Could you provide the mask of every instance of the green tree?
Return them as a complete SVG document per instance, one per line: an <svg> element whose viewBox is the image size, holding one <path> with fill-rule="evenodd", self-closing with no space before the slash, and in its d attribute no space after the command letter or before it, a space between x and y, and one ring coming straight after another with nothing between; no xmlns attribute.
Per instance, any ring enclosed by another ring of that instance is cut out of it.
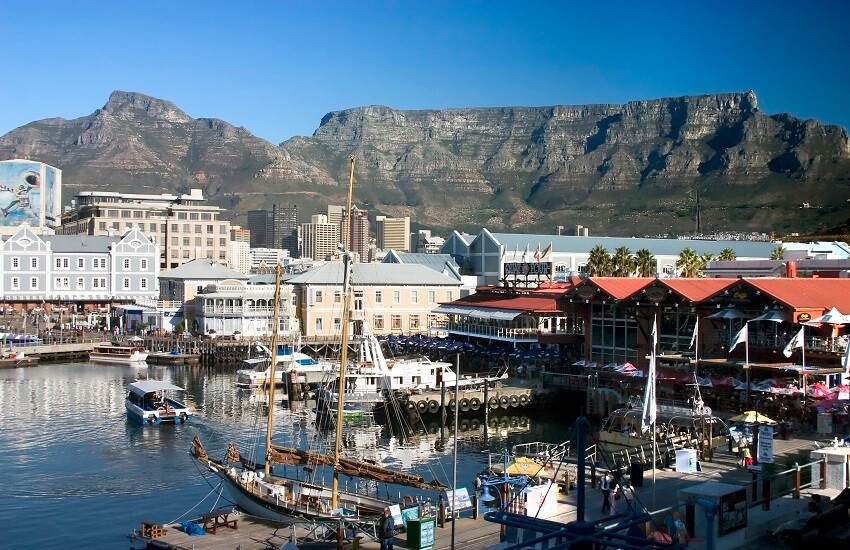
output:
<svg viewBox="0 0 850 550"><path fill-rule="evenodd" d="M736 259L736 253L732 249L727 247L723 249L717 257L717 261L732 261Z"/></svg>
<svg viewBox="0 0 850 550"><path fill-rule="evenodd" d="M606 276L611 273L612 259L606 248L601 245L596 245L590 252L588 258L587 269L589 276Z"/></svg>
<svg viewBox="0 0 850 550"><path fill-rule="evenodd" d="M635 259L631 252L626 246L615 249L614 254L611 260L612 268L612 275L618 277L631 277L635 270Z"/></svg>
<svg viewBox="0 0 850 550"><path fill-rule="evenodd" d="M657 274L657 260L648 249L643 248L637 251L635 255L635 267L637 271L637 275L640 277L650 277Z"/></svg>
<svg viewBox="0 0 850 550"><path fill-rule="evenodd" d="M681 251L676 262L676 268L680 270L680 277L693 278L698 277L700 271L704 265L704 259L696 253L694 249L689 247L687 247Z"/></svg>
<svg viewBox="0 0 850 550"><path fill-rule="evenodd" d="M785 254L788 250L783 246L778 244L772 251L770 257L771 260L783 260Z"/></svg>

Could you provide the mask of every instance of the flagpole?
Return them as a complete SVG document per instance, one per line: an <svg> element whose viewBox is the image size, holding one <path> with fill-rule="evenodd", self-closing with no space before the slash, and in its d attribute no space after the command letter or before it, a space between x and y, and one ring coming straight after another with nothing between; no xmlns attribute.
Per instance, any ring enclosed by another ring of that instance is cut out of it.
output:
<svg viewBox="0 0 850 550"><path fill-rule="evenodd" d="M806 396L807 386L807 378L805 370L806 366L805 351L805 325L801 325L801 347L802 363L803 387L803 403L805 407L805 405L807 394Z"/></svg>

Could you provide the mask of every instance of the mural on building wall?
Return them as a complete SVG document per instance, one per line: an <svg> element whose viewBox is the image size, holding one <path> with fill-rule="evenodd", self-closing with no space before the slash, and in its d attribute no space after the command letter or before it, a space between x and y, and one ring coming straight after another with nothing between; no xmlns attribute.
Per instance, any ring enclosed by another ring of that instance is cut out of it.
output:
<svg viewBox="0 0 850 550"><path fill-rule="evenodd" d="M61 182L61 171L42 162L13 160L0 162L0 226L13 227L18 226L25 222L34 227L45 227L55 228L60 215L59 206L59 198Z"/></svg>

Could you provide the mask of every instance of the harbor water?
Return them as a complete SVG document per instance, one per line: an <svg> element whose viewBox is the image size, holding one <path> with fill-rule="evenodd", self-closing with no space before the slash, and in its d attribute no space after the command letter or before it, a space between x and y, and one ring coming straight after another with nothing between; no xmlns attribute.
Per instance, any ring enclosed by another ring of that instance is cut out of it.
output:
<svg viewBox="0 0 850 550"><path fill-rule="evenodd" d="M3 548L129 548L128 534L143 521L162 523L187 520L229 503L215 492L213 477L200 469L189 453L192 437L199 435L210 456L221 458L229 441L244 449L257 437L259 425L263 425L267 396L234 388L236 366L135 367L73 363L0 370L0 462L4 469L0 499L0 523L3 527ZM345 454L452 484L454 434L436 417L394 425L363 421L345 427L343 446ZM472 491L475 475L487 466L490 452L496 453L517 443L540 441L559 443L565 439L576 415L566 409L545 418L512 408L485 420L482 416L466 418L458 424L457 484ZM188 397L198 412L189 424L143 426L126 417L124 403L126 385L141 376L170 381L188 390ZM275 443L306 448L330 434L313 429L311 401L275 408Z"/></svg>

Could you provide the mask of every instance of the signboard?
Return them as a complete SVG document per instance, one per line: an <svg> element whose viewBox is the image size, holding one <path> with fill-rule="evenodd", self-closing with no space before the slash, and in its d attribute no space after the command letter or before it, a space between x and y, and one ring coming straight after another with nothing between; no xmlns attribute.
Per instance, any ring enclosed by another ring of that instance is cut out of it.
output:
<svg viewBox="0 0 850 550"><path fill-rule="evenodd" d="M746 489L742 489L728 493L720 497L719 502L719 517L718 534L722 536L743 528L747 527L747 502Z"/></svg>
<svg viewBox="0 0 850 550"><path fill-rule="evenodd" d="M456 492L450 490L446 491L448 512L466 509L473 507L471 501L467 488L459 488Z"/></svg>
<svg viewBox="0 0 850 550"><path fill-rule="evenodd" d="M403 527L404 523L400 506L398 504L394 504L389 506L390 511L392 516L394 520L394 526L399 527Z"/></svg>
<svg viewBox="0 0 850 550"><path fill-rule="evenodd" d="M3 214L0 218L0 226L16 227L25 222L32 227L47 227L54 228L59 226L61 182L61 170L40 162L16 159L0 162L0 208Z"/></svg>
<svg viewBox="0 0 850 550"><path fill-rule="evenodd" d="M512 262L504 264L504 277L530 276L550 276L552 264L547 262Z"/></svg>
<svg viewBox="0 0 850 550"><path fill-rule="evenodd" d="M433 547L435 540L435 532L436 522L434 518L425 518L421 521L420 538L420 548L426 548Z"/></svg>
<svg viewBox="0 0 850 550"><path fill-rule="evenodd" d="M774 463L773 450L773 427L768 425L761 425L759 428L758 440L757 459L759 463Z"/></svg>
<svg viewBox="0 0 850 550"><path fill-rule="evenodd" d="M408 520L415 519L419 519L419 506L413 506L415 507L406 508L401 511L402 520L406 526Z"/></svg>

